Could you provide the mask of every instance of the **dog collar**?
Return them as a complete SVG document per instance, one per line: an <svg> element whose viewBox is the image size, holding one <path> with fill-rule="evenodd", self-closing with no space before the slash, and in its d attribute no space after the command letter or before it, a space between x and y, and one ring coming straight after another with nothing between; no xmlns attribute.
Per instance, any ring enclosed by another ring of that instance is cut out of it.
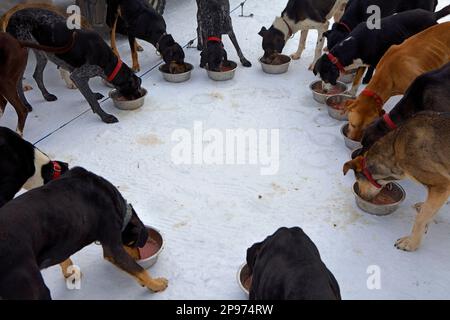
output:
<svg viewBox="0 0 450 320"><path fill-rule="evenodd" d="M211 36L213 37L208 37L207 40L207 42L216 42L220 43L223 41L218 37Z"/></svg>
<svg viewBox="0 0 450 320"><path fill-rule="evenodd" d="M394 130L398 127L397 126L390 116L390 114L389 113L385 113L383 116L383 119L388 126L391 130Z"/></svg>
<svg viewBox="0 0 450 320"><path fill-rule="evenodd" d="M372 97L376 102L379 106L381 110L382 109L384 104L383 101L383 100L378 94L373 91L369 89L365 89L360 93L363 95L368 97Z"/></svg>
<svg viewBox="0 0 450 320"><path fill-rule="evenodd" d="M286 40L292 37L293 36L293 32L292 29L288 23L284 18L283 16L282 19L284 23L285 23L288 29L288 35Z"/></svg>
<svg viewBox="0 0 450 320"><path fill-rule="evenodd" d="M111 83L115 78L122 67L123 63L121 59L119 57L116 66L111 74L108 76L107 81Z"/></svg>
<svg viewBox="0 0 450 320"><path fill-rule="evenodd" d="M123 220L123 224L121 232L123 232L124 231L126 227L129 223L131 219L133 210L132 210L133 208L131 204L127 204L127 207L125 215Z"/></svg>
<svg viewBox="0 0 450 320"><path fill-rule="evenodd" d="M346 23L342 22L338 22L339 25L342 25L350 34L352 31L351 29Z"/></svg>
<svg viewBox="0 0 450 320"><path fill-rule="evenodd" d="M331 63L332 63L338 68L340 72L345 73L345 69L341 63L340 62L338 58L331 53L328 53L327 56Z"/></svg>
<svg viewBox="0 0 450 320"><path fill-rule="evenodd" d="M52 161L53 169L53 171L52 180L56 180L60 178L61 177L62 169L60 164L56 161Z"/></svg>
<svg viewBox="0 0 450 320"><path fill-rule="evenodd" d="M382 187L373 177L372 175L366 166L366 158L362 157L361 162L362 171L363 175L367 178L370 183L378 189L381 189Z"/></svg>

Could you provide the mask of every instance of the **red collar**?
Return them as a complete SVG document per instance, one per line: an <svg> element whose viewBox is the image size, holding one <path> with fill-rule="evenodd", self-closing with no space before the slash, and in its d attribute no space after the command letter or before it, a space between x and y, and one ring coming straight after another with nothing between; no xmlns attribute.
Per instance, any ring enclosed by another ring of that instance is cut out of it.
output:
<svg viewBox="0 0 450 320"><path fill-rule="evenodd" d="M338 68L340 72L344 73L346 72L344 67L340 62L338 58L331 53L328 53L327 56L330 61Z"/></svg>
<svg viewBox="0 0 450 320"><path fill-rule="evenodd" d="M213 36L209 37L207 39L208 42L216 42L220 43L222 42L221 38Z"/></svg>
<svg viewBox="0 0 450 320"><path fill-rule="evenodd" d="M398 127L397 126L390 116L390 114L389 113L385 113L383 116L383 119L388 126L391 130L394 130Z"/></svg>
<svg viewBox="0 0 450 320"><path fill-rule="evenodd" d="M118 57L118 61L116 66L112 73L108 76L107 81L111 83L115 78L120 70L123 64L122 60L119 58Z"/></svg>
<svg viewBox="0 0 450 320"><path fill-rule="evenodd" d="M342 25L350 34L352 31L351 29L346 23L342 22L338 22L339 25Z"/></svg>
<svg viewBox="0 0 450 320"><path fill-rule="evenodd" d="M369 89L364 89L361 93L361 95L374 98L374 99L380 108L381 109L382 109L384 104L383 100L378 94L373 91Z"/></svg>
<svg viewBox="0 0 450 320"><path fill-rule="evenodd" d="M366 166L366 160L363 156L361 159L362 174L363 173L370 183L378 189L381 189L382 187L373 177L372 175Z"/></svg>
<svg viewBox="0 0 450 320"><path fill-rule="evenodd" d="M62 171L62 169L60 165L57 161L52 161L53 169L53 173L52 180L56 180L60 178Z"/></svg>
<svg viewBox="0 0 450 320"><path fill-rule="evenodd" d="M287 38L288 40L292 35L293 37L293 32L290 26L284 18L281 19L285 22L285 23L288 28L288 33L289 31Z"/></svg>

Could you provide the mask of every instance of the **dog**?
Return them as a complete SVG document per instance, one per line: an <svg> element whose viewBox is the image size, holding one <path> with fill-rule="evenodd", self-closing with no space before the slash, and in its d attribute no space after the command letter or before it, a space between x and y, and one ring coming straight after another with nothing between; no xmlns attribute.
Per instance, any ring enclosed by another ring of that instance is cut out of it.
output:
<svg viewBox="0 0 450 320"><path fill-rule="evenodd" d="M53 181L42 187L32 190L9 202L0 209L0 235L2 240L0 244L0 296L4 299L51 299L51 295L43 280L40 270L62 263L63 273L67 274L67 267L73 264L69 257L96 240L102 244L104 258L136 279L139 284L155 292L163 291L169 282L164 278L154 279L126 253L124 246L133 247L143 247L148 239L148 232L133 208L110 182L82 168L74 168L64 174L60 179Z"/></svg>
<svg viewBox="0 0 450 320"><path fill-rule="evenodd" d="M344 174L353 169L355 173L361 196L369 201L380 192L382 187L390 182L407 178L414 180L427 188L428 197L425 203L416 205L418 213L411 235L398 239L395 245L398 249L406 251L413 251L417 250L430 222L442 206L444 206L450 196L450 113L437 113L428 111L417 114L405 122L403 126L390 132L375 143L363 156L359 156L344 165Z"/></svg>
<svg viewBox="0 0 450 320"><path fill-rule="evenodd" d="M262 242L255 244L247 250L247 265L251 273L250 300L340 300L341 298L338 282L322 261L318 249L308 236L298 227L292 228L281 228Z"/></svg>
<svg viewBox="0 0 450 320"><path fill-rule="evenodd" d="M227 61L227 55L222 40L222 35L228 35L236 50L241 63L245 67L252 67L251 62L246 59L242 52L233 29L232 22L230 15L230 4L228 0L197 0L197 8L198 6L197 16L198 28L197 26L198 43L197 48L202 51L201 56L201 62L200 66L203 68L207 66L209 70L215 71L219 71L221 62Z"/></svg>
<svg viewBox="0 0 450 320"><path fill-rule="evenodd" d="M67 163L59 161L53 161L46 155L35 147L30 143L23 139L16 132L4 127L0 127L0 162L0 208L13 198L22 188L29 190L39 187L53 180L57 179L67 171L69 167Z"/></svg>
<svg viewBox="0 0 450 320"><path fill-rule="evenodd" d="M419 76L427 72L440 68L450 61L450 22L446 22L429 28L422 32L406 40L400 45L395 45L390 48L383 57L377 66L377 71L371 81L356 99L347 101L347 108L349 120L349 124L348 137L353 140L361 140L364 129L368 127L373 121L384 114L383 107L385 102L391 97L395 95L403 95L415 79Z"/></svg>
<svg viewBox="0 0 450 320"><path fill-rule="evenodd" d="M318 38L315 50L314 60L309 69L313 69L314 64L321 55L324 43L323 33L327 31L329 26L329 21L333 16L336 21L339 21L348 0L290 0L280 17L276 17L275 20L270 28L262 27L259 34L263 39L262 45L264 52L264 57L266 58L276 54L282 53L287 41L299 31L301 31L300 43L297 52L290 56L295 60L299 60L305 48L307 36L310 29L316 29L318 32Z"/></svg>
<svg viewBox="0 0 450 320"><path fill-rule="evenodd" d="M335 85L341 72L345 72L349 67L352 68L364 66L375 67L389 48L393 45L400 44L408 38L436 24L438 20L450 14L450 5L436 13L422 9L418 9L407 11L385 18L380 21L382 29L370 29L366 23L361 23L351 32L347 38L337 45L332 48L328 54L324 54L316 63L314 69L314 75L320 74L321 79L325 82ZM362 76L365 68L361 68L357 73L352 88L349 93L355 96L360 84Z"/></svg>
<svg viewBox="0 0 450 320"><path fill-rule="evenodd" d="M71 44L65 47L55 48L17 40L8 33L0 32L0 119L4 112L7 102L10 102L15 109L18 117L18 122L16 132L22 136L28 114L32 109L31 105L26 100L22 86L22 79L26 68L28 56L28 52L27 48L32 48L36 50L45 51L49 53L64 53L71 49Z"/></svg>
<svg viewBox="0 0 450 320"><path fill-rule="evenodd" d="M48 59L57 65L70 72L70 77L81 93L86 99L91 107L93 112L99 115L103 122L108 123L118 122L117 118L103 110L97 101L104 97L98 93L94 94L88 84L89 79L94 77L99 76L111 83L126 100L133 100L142 97L141 79L135 75L131 69L117 57L97 32L89 30L68 30L65 17L52 10L35 7L23 8L18 6L7 12L4 22L5 30L18 39L24 41L32 41L42 45L57 46L71 44L72 48L64 54L44 54L34 49L36 57L36 68L33 76L46 101L54 101L58 98L47 91L43 81L43 73Z"/></svg>
<svg viewBox="0 0 450 320"><path fill-rule="evenodd" d="M361 155L368 151L373 144L389 132L400 126L411 117L416 114L423 111L450 112L450 63L447 63L444 67L424 74L417 78L408 89L404 96L391 111L375 121L369 127L364 130L364 134L361 142L363 147L355 155Z"/></svg>
<svg viewBox="0 0 450 320"><path fill-rule="evenodd" d="M166 24L164 18L151 6L147 0L107 0L107 23L111 30L111 46L115 54L119 57L119 54L116 43L116 29L128 36L129 43L131 48L133 64L132 69L136 72L140 71L140 67L138 59L138 45L135 38L144 40L152 44L158 51L166 64L175 64L178 66L184 66L184 61L185 55L181 46L175 41L171 35L166 33Z"/></svg>

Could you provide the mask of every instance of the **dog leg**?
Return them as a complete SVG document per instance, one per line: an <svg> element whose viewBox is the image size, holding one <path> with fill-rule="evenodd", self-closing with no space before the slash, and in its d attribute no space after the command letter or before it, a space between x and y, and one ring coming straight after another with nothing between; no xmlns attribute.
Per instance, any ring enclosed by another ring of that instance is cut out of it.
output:
<svg viewBox="0 0 450 320"><path fill-rule="evenodd" d="M244 67L251 67L252 65L244 56L238 43L237 39L233 30L231 30L228 34L230 39L232 42L236 50L241 62Z"/></svg>
<svg viewBox="0 0 450 320"><path fill-rule="evenodd" d="M309 30L302 30L298 49L296 53L292 54L291 57L294 60L299 60L306 46L307 34L308 36Z"/></svg>
<svg viewBox="0 0 450 320"><path fill-rule="evenodd" d="M373 74L375 70L376 69L372 66L371 65L368 69L366 74L364 78L362 83L364 84L368 84L372 78Z"/></svg>
<svg viewBox="0 0 450 320"><path fill-rule="evenodd" d="M16 131L20 136L23 136L23 132L26 120L28 115L28 111L26 107L20 98L16 89L17 84L16 86L12 83L10 83L9 87L4 94L6 99L8 100L15 109L18 117L18 122L17 126Z"/></svg>
<svg viewBox="0 0 450 320"><path fill-rule="evenodd" d="M353 81L351 90L349 92L351 95L355 97L359 88L359 87L361 84L361 80L365 72L366 68L364 67L359 67L355 76L354 81Z"/></svg>
<svg viewBox="0 0 450 320"><path fill-rule="evenodd" d="M426 201L421 207L420 212L417 214L414 226L411 235L400 239L396 242L395 247L398 249L406 251L413 251L417 250L420 245L423 236L427 229L428 225L439 210L439 209L445 205L447 201L450 196L450 189L446 188L436 187L429 187L428 193L428 197Z"/></svg>
<svg viewBox="0 0 450 320"><path fill-rule="evenodd" d="M313 70L316 62L320 57L322 53L325 41L325 38L323 34L327 31L329 26L329 22L327 20L327 22L323 24L317 29L318 31L318 37L316 45L315 54L313 63L309 66L309 70Z"/></svg>
<svg viewBox="0 0 450 320"><path fill-rule="evenodd" d="M137 264L135 260L129 256L123 247L119 245L120 246L108 247L104 246L104 258L122 270L134 277L141 286L145 287L154 292L159 292L164 290L167 288L168 282L166 279L162 278L155 279L151 278L147 271Z"/></svg>
<svg viewBox="0 0 450 320"><path fill-rule="evenodd" d="M61 77L64 81L66 83L66 87L69 89L77 89L76 85L74 84L70 78L70 72L61 68L59 68L60 73Z"/></svg>
<svg viewBox="0 0 450 320"><path fill-rule="evenodd" d="M86 99L91 107L93 112L99 115L103 122L108 123L114 123L119 122L117 118L105 112L101 107L98 102L98 95L94 94L90 88L88 82L90 78L96 76L100 76L100 73L96 72L89 72L89 66L87 67L82 67L74 70L71 74L71 79L75 84L78 88L81 93Z"/></svg>
<svg viewBox="0 0 450 320"><path fill-rule="evenodd" d="M21 77L18 82L17 85L17 91L19 95L20 98L26 107L28 112L32 112L33 109L29 102L27 100L24 94L23 77Z"/></svg>
<svg viewBox="0 0 450 320"><path fill-rule="evenodd" d="M7 102L7 101L0 93L0 117L1 119L4 113Z"/></svg>
<svg viewBox="0 0 450 320"><path fill-rule="evenodd" d="M57 97L54 95L49 93L46 88L43 81L43 72L46 66L48 60L44 54L37 50L33 50L35 54L36 58L36 67L33 76L42 94L46 101L56 101Z"/></svg>
<svg viewBox="0 0 450 320"><path fill-rule="evenodd" d="M197 47L198 51L202 51L204 47L203 38L202 32L200 27L200 23L198 20L197 35Z"/></svg>
<svg viewBox="0 0 450 320"><path fill-rule="evenodd" d="M135 44L138 52L143 52L144 50L144 48L136 41L138 40L135 40Z"/></svg>
<svg viewBox="0 0 450 320"><path fill-rule="evenodd" d="M71 259L70 258L64 261L65 262L60 263L60 265L64 278L68 279L71 275L72 277L73 271L72 273L68 271L68 268L74 265Z"/></svg>
<svg viewBox="0 0 450 320"><path fill-rule="evenodd" d="M119 16L120 15L116 14L113 26L111 30L110 36L111 42L111 47L113 51L118 58L120 58L120 56L119 52L117 48L116 38L116 34L117 24Z"/></svg>
<svg viewBox="0 0 450 320"><path fill-rule="evenodd" d="M138 57L137 43L135 37L129 36L128 38L131 51L132 55L132 70L137 73L138 72L140 71L140 67Z"/></svg>

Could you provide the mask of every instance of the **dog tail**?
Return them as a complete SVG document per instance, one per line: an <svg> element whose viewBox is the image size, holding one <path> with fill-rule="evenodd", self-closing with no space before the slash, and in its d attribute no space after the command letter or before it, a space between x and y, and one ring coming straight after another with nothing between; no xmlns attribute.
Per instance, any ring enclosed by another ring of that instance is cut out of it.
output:
<svg viewBox="0 0 450 320"><path fill-rule="evenodd" d="M442 18L448 16L446 15L450 15L450 4L439 11L435 13L434 14L435 19L436 21Z"/></svg>
<svg viewBox="0 0 450 320"><path fill-rule="evenodd" d="M72 49L74 45L76 36L76 32L74 32L73 31L71 40L66 46L62 47L52 47L40 45L32 42L23 41L19 41L20 45L23 47L30 48L56 54L62 54L66 53Z"/></svg>

